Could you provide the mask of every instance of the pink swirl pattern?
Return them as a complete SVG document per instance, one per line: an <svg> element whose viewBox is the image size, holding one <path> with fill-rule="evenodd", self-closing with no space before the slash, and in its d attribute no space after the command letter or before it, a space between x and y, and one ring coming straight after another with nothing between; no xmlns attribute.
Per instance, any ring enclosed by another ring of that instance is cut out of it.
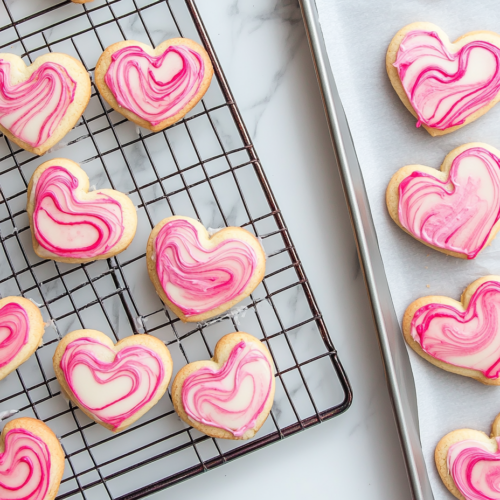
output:
<svg viewBox="0 0 500 500"><path fill-rule="evenodd" d="M493 228L500 218L500 159L484 148L474 147L463 152L453 160L447 181L442 181L431 175L416 170L399 184L399 197L398 214L401 225L415 237L438 248L464 254L470 259L474 259L486 244Z"/></svg>
<svg viewBox="0 0 500 500"><path fill-rule="evenodd" d="M7 304L0 309L0 368L10 363L22 348L28 341L29 335L29 318L25 309L16 302L12 302Z"/></svg>
<svg viewBox="0 0 500 500"><path fill-rule="evenodd" d="M26 81L11 86L10 63L0 58L0 124L16 136L31 146L36 147L44 143L55 131L74 99L77 84L69 75L64 67L56 63L48 62L41 64Z"/></svg>
<svg viewBox="0 0 500 500"><path fill-rule="evenodd" d="M43 440L34 434L24 429L17 428L9 431L5 437L5 450L0 456L0 498L7 500L44 500L49 488L51 463L50 454L47 446Z"/></svg>
<svg viewBox="0 0 500 500"><path fill-rule="evenodd" d="M216 371L208 367L201 368L187 377L182 385L182 399L184 410L191 419L206 425L224 429L232 433L236 437L241 437L249 430L255 427L257 419L262 412L268 399L272 385L272 369L266 356L256 347L250 343L242 341L233 348L228 359L220 369Z"/></svg>
<svg viewBox="0 0 500 500"><path fill-rule="evenodd" d="M105 194L99 193L95 200L81 200L76 197L75 192L79 185L79 180L65 168L58 166L51 166L44 171L36 184L33 217L34 234L40 246L58 256L69 258L87 258L96 257L107 253L116 245L122 236L124 230L122 208L120 202Z"/></svg>
<svg viewBox="0 0 500 500"><path fill-rule="evenodd" d="M164 367L160 356L150 349L140 344L123 348L116 353L109 347L90 337L82 337L68 344L61 359L60 365L69 387L80 404L101 421L116 428L150 402L154 397L164 378ZM112 358L113 362L103 361L103 358Z"/></svg>
<svg viewBox="0 0 500 500"><path fill-rule="evenodd" d="M437 359L450 364L479 371L483 373L486 378L495 379L500 376L500 283L493 281L486 281L477 288L472 296L465 313L449 305L433 303L424 306L416 311L411 324L411 335L427 354Z"/></svg>
<svg viewBox="0 0 500 500"><path fill-rule="evenodd" d="M407 33L400 45L394 65L397 68L402 85L409 100L418 117L417 127L423 124L436 129L443 130L463 124L468 117L490 103L497 95L500 90L500 48L488 42L479 40L468 43L455 53L450 53L436 32L416 30Z"/></svg>
<svg viewBox="0 0 500 500"><path fill-rule="evenodd" d="M173 219L163 226L155 239L156 269L160 283L168 298L174 304L187 316L199 314L216 308L240 295L247 286L257 265L257 257L253 248L246 242L234 239L223 240L216 248L208 250L201 244L196 227L184 219Z"/></svg>
<svg viewBox="0 0 500 500"><path fill-rule="evenodd" d="M131 111L154 126L175 115L184 108L197 94L204 77L204 63L202 58L198 53L186 46L180 45L171 45L160 56L150 56L141 47L135 46L125 47L113 53L111 62L105 76L105 81L120 106Z"/></svg>
<svg viewBox="0 0 500 500"><path fill-rule="evenodd" d="M472 439L459 442L452 445L448 450L447 459L448 468L455 484L460 492L466 500L500 500L500 452L491 452L484 443ZM497 445L500 445L500 438L496 437Z"/></svg>

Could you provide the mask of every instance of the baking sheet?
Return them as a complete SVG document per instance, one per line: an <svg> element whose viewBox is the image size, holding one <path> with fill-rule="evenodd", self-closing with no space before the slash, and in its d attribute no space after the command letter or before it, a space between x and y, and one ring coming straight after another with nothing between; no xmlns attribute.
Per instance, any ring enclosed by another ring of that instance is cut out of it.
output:
<svg viewBox="0 0 500 500"><path fill-rule="evenodd" d="M497 2L490 0L472 3L465 0L444 0L439 3L421 0L408 0L403 3L396 0L358 0L354 3L347 0L316 0L325 41L336 82L348 120L363 174L396 313L401 320L407 305L421 296L434 294L445 295L458 299L464 288L474 280L486 274L500 274L500 238L483 251L475 261L456 259L429 249L399 229L390 218L385 207L385 189L392 175L402 166L416 163L438 168L448 152L464 143L478 141L500 147L500 107L494 108L482 118L458 131L443 137L432 138L426 131L415 127L416 120L404 107L392 87L385 71L385 53L392 37L402 26L417 21L433 22L445 30L452 41L468 31L481 30L500 31L500 13ZM442 484L435 469L433 457L435 445L444 434L457 428L468 427L490 432L490 425L500 409L500 387L484 387L478 382L445 372L426 362L408 349L415 378L422 445L429 475L436 500L453 498Z"/></svg>

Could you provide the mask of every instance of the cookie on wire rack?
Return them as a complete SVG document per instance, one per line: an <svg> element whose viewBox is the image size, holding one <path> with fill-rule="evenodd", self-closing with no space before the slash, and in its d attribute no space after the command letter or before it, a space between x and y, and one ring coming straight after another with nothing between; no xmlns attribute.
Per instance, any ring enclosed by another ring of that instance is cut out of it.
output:
<svg viewBox="0 0 500 500"><path fill-rule="evenodd" d="M172 400L175 409L183 421L211 437L235 440L244 440L253 437L264 423L268 416L274 401L275 383L272 358L266 346L255 337L243 332L238 332L223 336L216 345L213 358L207 361L197 361L184 366L175 377L172 387Z"/></svg>
<svg viewBox="0 0 500 500"><path fill-rule="evenodd" d="M226 311L250 295L264 278L266 255L258 239L248 231L239 227L229 227L221 229L211 236L201 223L189 217L173 216L162 220L152 230L147 245L147 266L149 275L161 300L184 322L198 322L212 318Z"/></svg>
<svg viewBox="0 0 500 500"><path fill-rule="evenodd" d="M91 84L89 75L82 63L67 54L59 53L50 53L39 56L28 67L21 58L14 54L2 53L0 57L0 131L20 147L37 155L44 154L65 136L77 123L90 100L91 92Z"/></svg>
<svg viewBox="0 0 500 500"><path fill-rule="evenodd" d="M160 131L183 118L201 99L209 87L213 74L213 66L205 49L197 43L187 38L174 38L163 42L155 48L140 42L130 40L119 42L107 47L99 59L95 71L95 82L101 94L111 107L135 123L154 132Z"/></svg>

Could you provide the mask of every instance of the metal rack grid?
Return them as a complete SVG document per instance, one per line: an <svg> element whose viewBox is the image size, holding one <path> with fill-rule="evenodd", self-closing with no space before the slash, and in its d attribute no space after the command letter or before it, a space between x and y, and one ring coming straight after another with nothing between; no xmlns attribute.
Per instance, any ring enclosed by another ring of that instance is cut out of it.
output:
<svg viewBox="0 0 500 500"><path fill-rule="evenodd" d="M0 51L17 52L28 64L46 51L67 52L81 60L91 75L101 51L109 44L125 38L144 41L154 46L165 39L183 35L203 43L212 60L216 77L203 100L181 122L157 134L136 127L106 105L93 85L91 102L76 127L46 157L65 156L80 162L99 187L109 186L127 192L138 208L139 232L130 248L115 258L83 265L67 265L39 259L33 252L25 205L27 182L41 160L2 138L0 145L0 295L22 295L38 303L47 322L43 345L30 360L0 383L0 411L13 409L44 421L58 434L66 454L66 467L58 498L136 499L193 476L342 413L349 407L352 397L350 386L328 333L299 260L248 133L193 0L100 0L84 5L52 1L4 0L0 7ZM261 339L270 349L276 367L277 387L275 404L268 420L256 437L247 442L228 442L207 437L182 423L173 410L169 394L127 431L114 435L89 419L77 408L63 399L52 369L51 358L60 337L77 328L97 328L117 340L131 334L151 333L164 341L174 356L174 373L187 362L211 357L216 340L233 330L246 330ZM150 230L159 220L172 214L192 215L208 226L241 225L260 238L267 253L266 277L253 294L239 307L218 319L201 324L183 325L155 296L145 272L145 241Z"/></svg>

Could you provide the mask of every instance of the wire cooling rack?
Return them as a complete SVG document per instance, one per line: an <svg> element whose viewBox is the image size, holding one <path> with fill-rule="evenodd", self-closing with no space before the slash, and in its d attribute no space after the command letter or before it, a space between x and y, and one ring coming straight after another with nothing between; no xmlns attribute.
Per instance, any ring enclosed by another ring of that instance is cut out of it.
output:
<svg viewBox="0 0 500 500"><path fill-rule="evenodd" d="M79 162L97 187L111 187L128 193L138 208L138 233L129 248L117 257L84 265L71 265L42 260L33 253L26 209L26 187L41 159L0 138L0 295L23 295L39 305L46 321L44 344L29 360L0 383L0 410L18 409L20 414L40 418L56 432L66 453L65 471L58 498L111 499L136 499L217 466L346 411L352 400L351 390L270 187L193 0L97 0L85 6L53 0L2 0L0 7L0 51L19 54L28 64L46 51L66 52L81 60L91 75L104 47L126 38L156 45L166 39L183 35L204 44L214 64L215 77L204 98L181 122L156 135L136 126L108 107L93 86L92 100L79 123L42 161L61 155ZM129 429L116 436L87 418L80 410L63 398L52 368L52 356L60 337L78 328L95 328L116 340L132 334L152 334L167 343L174 361L174 374L186 363L211 357L218 338L238 329L257 336L268 346L276 366L276 395L272 413L256 437L247 442L212 439L185 425L175 413L168 395ZM145 248L150 229L162 219L173 214L196 217L207 227L243 226L260 238L267 254L266 277L249 299L222 317L201 324L182 324L158 299L146 273Z"/></svg>

